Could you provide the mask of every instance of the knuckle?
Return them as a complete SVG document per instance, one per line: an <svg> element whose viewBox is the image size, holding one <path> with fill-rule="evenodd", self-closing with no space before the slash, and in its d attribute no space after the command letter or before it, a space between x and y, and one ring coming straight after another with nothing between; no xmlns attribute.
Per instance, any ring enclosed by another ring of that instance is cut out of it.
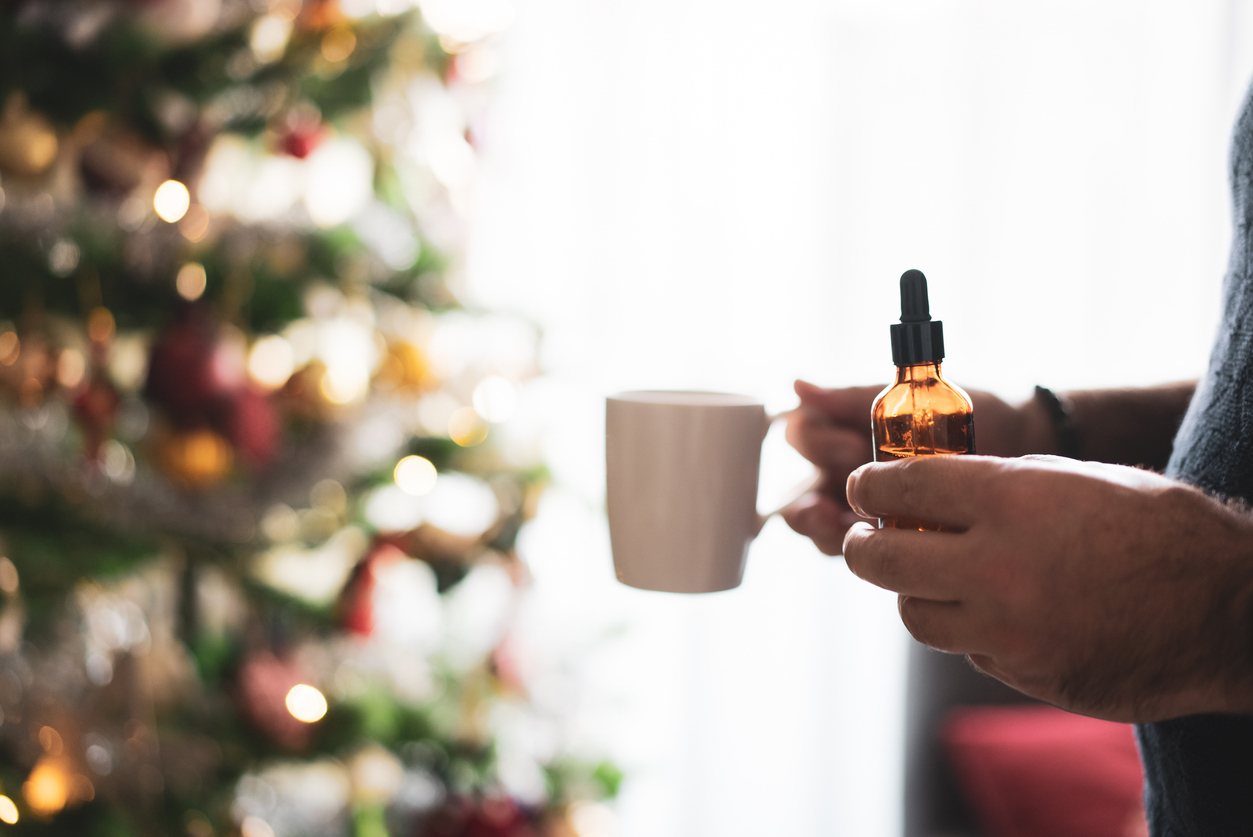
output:
<svg viewBox="0 0 1253 837"><path fill-rule="evenodd" d="M841 554L843 544L842 540L838 538L834 540L813 541L819 550L825 555L833 557Z"/></svg>
<svg viewBox="0 0 1253 837"><path fill-rule="evenodd" d="M933 647L938 647L938 641L934 634L934 628L926 617L926 612L917 599L909 596L900 595L898 599L898 613L903 624L912 637L923 644Z"/></svg>
<svg viewBox="0 0 1253 837"><path fill-rule="evenodd" d="M867 541L865 528L855 526L850 528L845 534L842 544L843 555L850 570L859 577L863 577L863 564L868 560L869 548Z"/></svg>
<svg viewBox="0 0 1253 837"><path fill-rule="evenodd" d="M887 535L872 539L867 562L870 570L868 580L882 587L893 589L899 586L902 574L902 551L898 541L889 536L895 532L888 531Z"/></svg>
<svg viewBox="0 0 1253 837"><path fill-rule="evenodd" d="M929 485L928 474L928 469L938 463L932 462L930 458L919 457L903 461L899 467L895 490L899 500L908 507L914 505L921 496L925 493Z"/></svg>

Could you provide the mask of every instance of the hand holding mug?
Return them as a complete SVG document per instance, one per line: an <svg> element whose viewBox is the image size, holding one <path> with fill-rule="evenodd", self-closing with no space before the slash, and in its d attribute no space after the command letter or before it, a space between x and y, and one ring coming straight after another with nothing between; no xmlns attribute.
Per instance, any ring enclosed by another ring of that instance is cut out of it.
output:
<svg viewBox="0 0 1253 837"><path fill-rule="evenodd" d="M872 401L884 387L876 386L826 389L798 380L794 386L801 405L789 415L786 434L787 441L817 468L819 476L814 488L784 509L781 515L795 531L812 539L817 547L827 555L840 555L845 532L861 518L850 507L844 494L848 475L873 458L870 417Z"/></svg>

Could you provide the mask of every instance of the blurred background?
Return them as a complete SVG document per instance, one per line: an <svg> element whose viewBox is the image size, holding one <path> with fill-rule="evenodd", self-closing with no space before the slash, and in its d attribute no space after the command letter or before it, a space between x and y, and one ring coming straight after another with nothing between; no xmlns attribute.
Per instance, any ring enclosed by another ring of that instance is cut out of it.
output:
<svg viewBox="0 0 1253 837"><path fill-rule="evenodd" d="M897 277L909 267L928 274L933 314L946 323L946 374L958 383L1025 400L1036 383L1060 390L1195 378L1205 368L1230 236L1227 158L1231 127L1253 69L1253 12L1237 0L1079 3L640 0L630 4L552 0L27 0L6 5L0 35L0 593L0 820L27 833L620 837L900 834L907 651L893 596L863 584L774 519L753 546L742 588L692 597L636 591L614 582L604 515L604 396L626 388L695 388L747 393L786 411L797 376L827 386L885 383L892 372L887 326L899 315ZM775 430L766 441L760 506L769 507L809 471Z"/></svg>

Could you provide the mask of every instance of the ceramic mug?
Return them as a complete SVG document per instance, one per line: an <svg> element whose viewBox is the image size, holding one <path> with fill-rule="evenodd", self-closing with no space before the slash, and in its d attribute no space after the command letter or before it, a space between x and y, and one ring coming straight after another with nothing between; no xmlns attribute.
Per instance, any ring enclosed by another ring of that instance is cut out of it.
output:
<svg viewBox="0 0 1253 837"><path fill-rule="evenodd" d="M734 588L741 584L748 548L768 518L756 509L762 443L774 418L767 415L763 404L750 396L697 391L634 391L609 396L606 411L607 499L613 561L619 582L647 590L686 593L715 592Z"/></svg>

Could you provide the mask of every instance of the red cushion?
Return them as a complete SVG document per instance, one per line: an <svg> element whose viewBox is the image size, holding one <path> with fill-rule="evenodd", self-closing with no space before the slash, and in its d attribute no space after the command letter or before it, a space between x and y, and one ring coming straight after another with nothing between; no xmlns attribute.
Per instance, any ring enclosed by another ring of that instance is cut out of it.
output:
<svg viewBox="0 0 1253 837"><path fill-rule="evenodd" d="M951 712L943 724L940 733L962 787L990 837L1129 837L1147 834L1142 807L1142 771L1131 726L1071 714L1049 705L963 707Z"/></svg>

